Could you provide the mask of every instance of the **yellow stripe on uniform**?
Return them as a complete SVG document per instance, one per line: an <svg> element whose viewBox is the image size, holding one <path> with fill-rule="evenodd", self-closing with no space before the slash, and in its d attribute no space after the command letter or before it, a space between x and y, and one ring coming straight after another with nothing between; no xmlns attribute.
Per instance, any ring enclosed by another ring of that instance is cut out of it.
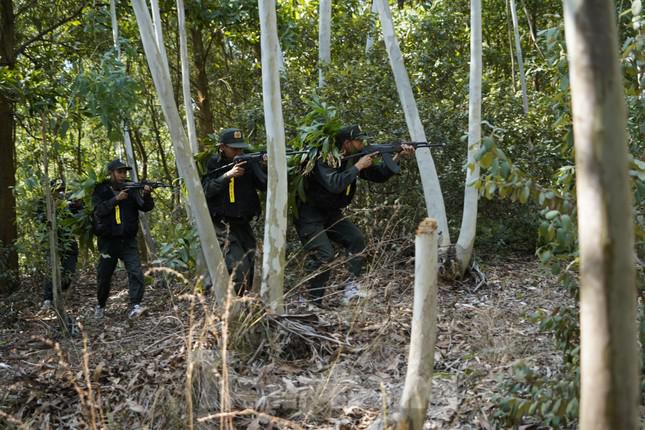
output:
<svg viewBox="0 0 645 430"><path fill-rule="evenodd" d="M119 225L121 224L120 210L120 206L118 205L116 205L115 208L115 214L116 224Z"/></svg>
<svg viewBox="0 0 645 430"><path fill-rule="evenodd" d="M230 180L229 185L229 197L230 203L235 203L235 195L234 178L233 176Z"/></svg>
<svg viewBox="0 0 645 430"><path fill-rule="evenodd" d="M350 195L351 185L351 184L347 186L346 191L346 195L348 196Z"/></svg>

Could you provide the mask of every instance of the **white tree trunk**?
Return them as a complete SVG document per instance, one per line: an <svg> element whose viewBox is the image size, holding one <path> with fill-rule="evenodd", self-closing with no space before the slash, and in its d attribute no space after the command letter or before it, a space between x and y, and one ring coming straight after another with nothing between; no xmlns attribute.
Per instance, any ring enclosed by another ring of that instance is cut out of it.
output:
<svg viewBox="0 0 645 430"><path fill-rule="evenodd" d="M528 102L526 80L524 69L522 51L521 47L516 8L515 0L509 0L510 4L511 13L514 32L514 36L516 48L515 47L517 59L519 74L521 85L523 104L524 113L527 114L528 112Z"/></svg>
<svg viewBox="0 0 645 430"><path fill-rule="evenodd" d="M181 121L174 98L167 62L163 64L161 54L155 41L151 17L143 0L131 0L138 24L146 56L163 112L166 120L173 144L177 165L187 189L189 203L192 209L201 245L212 281L216 298L221 301L225 298L229 277L223 257L208 210L201 182L189 146L188 139Z"/></svg>
<svg viewBox="0 0 645 430"><path fill-rule="evenodd" d="M374 43L374 33L373 35L374 28L375 27L371 26L366 38L365 53L366 56L370 53L373 47ZM378 6L376 2L377 1L372 1L371 11L372 15L378 13Z"/></svg>
<svg viewBox="0 0 645 430"><path fill-rule="evenodd" d="M475 240L479 194L477 189L471 184L479 178L480 167L475 157L480 148L481 136L481 102L482 64L482 39L481 16L481 0L471 0L471 41L470 45L471 55L470 65L468 149L463 213L459 236L456 247L456 255L461 276L465 272L470 262Z"/></svg>
<svg viewBox="0 0 645 430"><path fill-rule="evenodd" d="M190 87L190 75L188 53L187 40L185 26L185 10L183 0L177 0L178 27L180 48L180 52L182 76L182 87L188 135L191 151L193 155L199 153L199 147L197 139Z"/></svg>
<svg viewBox="0 0 645 430"><path fill-rule="evenodd" d="M390 8L387 0L374 0L377 5L386 48L390 61L410 136L412 141L426 141L426 135L419 114L401 52L394 30ZM416 157L420 173L428 215L438 221L441 246L450 246L450 240L447 220L443 198L435 166L429 149L421 148L416 151Z"/></svg>
<svg viewBox="0 0 645 430"><path fill-rule="evenodd" d="M139 222L147 249L147 254L149 258L154 259L156 254L156 244L150 230L148 213L140 212ZM124 120L121 125L127 162L132 168L131 174L133 181L139 181L138 176L135 158L133 148L127 126ZM115 0L110 0L110 6L113 38L113 42L118 60L120 60L120 54L121 54L119 38L118 22L116 12Z"/></svg>
<svg viewBox="0 0 645 430"><path fill-rule="evenodd" d="M325 86L324 72L330 63L331 61L331 22L332 0L320 0L319 9L319 89Z"/></svg>
<svg viewBox="0 0 645 430"><path fill-rule="evenodd" d="M633 263L634 241L631 193L628 175L628 157L626 134L627 118L619 56L614 2L602 0L564 0L565 32L569 63L576 162L576 174L580 253L581 402L580 407L580 428L584 430L595 429L614 429L629 430L638 428L639 400L639 359L637 343L635 270Z"/></svg>
<svg viewBox="0 0 645 430"><path fill-rule="evenodd" d="M281 95L278 65L279 53L275 4L275 0L258 0L261 34L263 100L268 154L268 182L266 202L266 210L261 291L262 296L273 311L279 313L283 313L283 293L286 241L287 217L287 174L284 124L281 103Z"/></svg>
<svg viewBox="0 0 645 430"><path fill-rule="evenodd" d="M188 53L187 39L185 27L185 9L183 0L177 0L178 27L180 48L180 53L182 77L182 86L184 105L186 116L186 128L188 132L188 138L193 156L199 152L199 146L196 133L196 127L194 117L190 87L190 73ZM196 267L198 276L204 284L208 284L212 283L208 275L208 270L203 252L199 249L196 256ZM185 205L187 214L193 225L195 225L195 221L189 204Z"/></svg>
<svg viewBox="0 0 645 430"><path fill-rule="evenodd" d="M171 77L167 55L164 42L162 25L158 0L150 0L151 6L153 25L155 35L155 39L162 61L162 63L169 77L170 75Z"/></svg>
<svg viewBox="0 0 645 430"><path fill-rule="evenodd" d="M405 428L421 430L424 424L428 403L431 393L431 385L434 361L434 351L436 336L437 314L437 270L438 248L437 225L435 220L427 218L418 226L415 244L415 277L413 310L410 345L407 374L400 404L400 413L401 421L412 424Z"/></svg>

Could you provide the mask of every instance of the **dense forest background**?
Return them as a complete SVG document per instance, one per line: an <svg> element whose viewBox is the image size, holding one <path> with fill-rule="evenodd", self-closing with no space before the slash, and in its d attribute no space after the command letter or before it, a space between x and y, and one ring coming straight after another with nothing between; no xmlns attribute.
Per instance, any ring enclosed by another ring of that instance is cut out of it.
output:
<svg viewBox="0 0 645 430"><path fill-rule="evenodd" d="M48 147L49 177L65 180L69 191L86 201L86 213L73 226L82 242L81 264L90 280L96 256L91 231L89 198L95 183L106 175L105 164L117 156L125 158L121 126L125 120L134 147L138 177L173 183L178 175L171 144L143 52L136 20L129 2L117 1L121 55L118 59L114 47L109 3L83 0L47 2L24 0L0 0L0 174L2 182L0 272L2 292L40 296L39 283L47 274L47 231L34 214L43 198L43 140ZM577 334L578 254L574 151L569 83L561 1L520 0L517 5L529 110L524 113L509 6L505 1L483 2L482 150L476 155L483 170L478 185L481 196L476 238L476 260L486 273L500 258L521 259L563 295L564 305L527 311L527 317L540 333L552 333L558 353L556 376L543 374L520 362L501 383L493 414L502 426L530 422L558 427L574 425L577 412L578 357ZM318 2L305 0L278 1L278 30L284 61L281 83L287 140L294 139L314 95L337 108L344 123L360 123L374 143L408 140L407 128L389 63L369 1L333 1L331 63L325 67L326 86L318 89ZM456 237L462 213L468 125L469 1L396 1L392 5L397 35L429 142L447 144L433 153L441 184L452 235ZM255 0L185 0L193 100L201 162L216 150L217 132L224 127L241 127L254 147L265 147L258 8ZM636 249L641 290L641 342L645 337L642 309L642 261L645 250L645 152L645 44L641 1L617 1L621 61L628 114L628 145L632 156L630 168L635 203ZM370 252L375 271L383 255L408 256L415 228L426 215L419 175L413 160L406 161L401 175L381 186L362 184L351 214L369 238L380 239ZM157 252L148 263L173 269L193 278L198 243L177 191L156 191L157 208L149 217ZM175 1L161 1L159 5L176 102L183 103ZM290 228L288 284L299 287L299 246ZM522 282L521 264L509 269ZM375 37L374 47L366 50L367 36Z"/></svg>

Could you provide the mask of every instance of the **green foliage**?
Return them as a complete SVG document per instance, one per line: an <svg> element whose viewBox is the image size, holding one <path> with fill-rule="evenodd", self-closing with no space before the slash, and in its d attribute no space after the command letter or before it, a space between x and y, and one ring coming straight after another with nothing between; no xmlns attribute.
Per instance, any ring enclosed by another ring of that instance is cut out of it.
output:
<svg viewBox="0 0 645 430"><path fill-rule="evenodd" d="M498 422L506 426L515 426L522 423L524 417L530 416L538 419L540 423L557 428L569 426L577 420L579 404L578 398L579 386L579 373L574 370L574 378L570 378L571 373L565 372L557 381L542 377L524 363L520 363L513 368L512 380L500 381L508 395L496 396L493 400L499 407L494 416Z"/></svg>
<svg viewBox="0 0 645 430"><path fill-rule="evenodd" d="M114 51L110 50L104 54L98 68L80 73L77 77L72 90L73 103L77 104L86 115L99 117L108 132L108 136L113 140L119 139L121 135L121 123L129 117L134 109L137 101L137 91L138 85L136 81L128 75L124 65L117 59Z"/></svg>

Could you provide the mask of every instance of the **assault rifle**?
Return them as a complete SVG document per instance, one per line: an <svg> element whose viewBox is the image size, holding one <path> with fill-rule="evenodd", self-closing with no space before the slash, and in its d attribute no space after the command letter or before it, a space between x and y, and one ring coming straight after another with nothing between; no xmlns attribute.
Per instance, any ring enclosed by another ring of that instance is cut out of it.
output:
<svg viewBox="0 0 645 430"><path fill-rule="evenodd" d="M434 144L426 142L395 142L397 143L377 144L368 145L360 152L343 157L342 160L355 159L369 154L378 153L382 156L384 164L394 173L399 173L400 167L393 159L393 155L402 151L402 145L410 145L416 149L421 148L445 148L445 143Z"/></svg>
<svg viewBox="0 0 645 430"><path fill-rule="evenodd" d="M260 177L265 174L262 171L262 175L258 175L260 170L255 162L261 160L268 153L265 151L252 153L242 154L234 157L232 162L209 171L206 174L207 176L227 171L234 167L236 165L243 162L250 162L252 170ZM286 153L287 156L291 156L301 154L305 154L309 152L308 150L297 151L295 150L287 150Z"/></svg>
<svg viewBox="0 0 645 430"><path fill-rule="evenodd" d="M146 185L153 189L162 188L174 188L173 185L166 184L159 182L150 181L146 181L136 182L128 181L123 183L118 187L117 191L126 190L142 190Z"/></svg>

